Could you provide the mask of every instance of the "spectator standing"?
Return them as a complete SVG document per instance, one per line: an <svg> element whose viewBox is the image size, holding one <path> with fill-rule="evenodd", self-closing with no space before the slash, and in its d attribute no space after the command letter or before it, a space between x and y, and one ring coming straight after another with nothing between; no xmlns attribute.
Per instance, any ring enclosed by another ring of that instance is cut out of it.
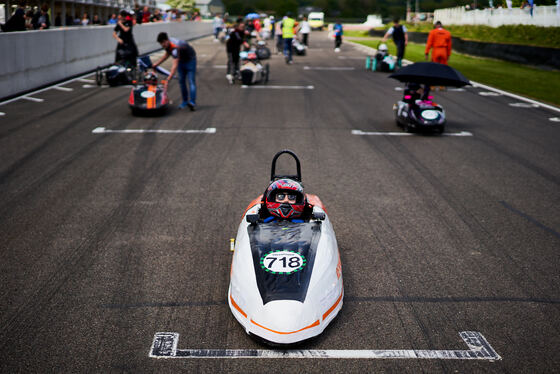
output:
<svg viewBox="0 0 560 374"><path fill-rule="evenodd" d="M425 57L428 61L430 49L432 49L431 61L447 65L447 62L451 54L452 46L451 36L450 32L444 29L440 21L437 21L435 24L434 29L430 31L427 42L425 50Z"/></svg>
<svg viewBox="0 0 560 374"><path fill-rule="evenodd" d="M28 30L34 30L34 26L33 22L34 18L34 15L32 10L28 10L25 14L24 19L25 17L25 29Z"/></svg>
<svg viewBox="0 0 560 374"><path fill-rule="evenodd" d="M88 26L90 22L90 20L87 13L84 13L82 18L80 22L82 26Z"/></svg>
<svg viewBox="0 0 560 374"><path fill-rule="evenodd" d="M148 6L144 6L142 13L142 22L140 23L149 23L150 21L151 12L150 11Z"/></svg>
<svg viewBox="0 0 560 374"><path fill-rule="evenodd" d="M49 8L49 7L47 3L43 3L41 7L34 16L32 21L33 25L33 29L38 30L48 29L50 26L50 21L48 12Z"/></svg>
<svg viewBox="0 0 560 374"><path fill-rule="evenodd" d="M166 87L171 81L173 76L178 70L179 78L179 83L183 101L179 106L179 110L188 106L192 112L196 110L196 52L188 42L168 37L167 33L162 32L158 35L157 40L165 51L165 55L152 66L155 68L172 56L174 60L168 78L165 83ZM189 85L187 91L186 79L188 78ZM190 101L189 98L189 90L190 92Z"/></svg>
<svg viewBox="0 0 560 374"><path fill-rule="evenodd" d="M335 47L334 51L336 52L340 52L340 47L342 43L343 29L343 28L342 24L338 21L334 24L333 28L333 32L335 37Z"/></svg>
<svg viewBox="0 0 560 374"><path fill-rule="evenodd" d="M308 16L304 16L303 20L300 27L300 32L302 35L302 41L305 46L308 46L308 37L311 30L308 20Z"/></svg>
<svg viewBox="0 0 560 374"><path fill-rule="evenodd" d="M20 0L17 8L11 17L7 21L5 24L1 25L1 29L3 32L22 31L26 31L26 18L25 7L26 5L25 0Z"/></svg>
<svg viewBox="0 0 560 374"><path fill-rule="evenodd" d="M95 14L93 17L92 21L92 25L101 25L102 23L98 15L99 14Z"/></svg>
<svg viewBox="0 0 560 374"><path fill-rule="evenodd" d="M58 12L55 18L54 26L57 27L63 26L62 25L61 14L59 13Z"/></svg>
<svg viewBox="0 0 560 374"><path fill-rule="evenodd" d="M134 40L132 32L133 26L133 17L126 10L122 10L118 16L118 20L113 32L113 37L118 41L116 52L115 62L127 64L132 67L136 66L136 62L138 54L138 50Z"/></svg>
<svg viewBox="0 0 560 374"><path fill-rule="evenodd" d="M393 26L387 31L382 40L384 43L390 35L392 37L394 42L397 48L397 66L400 68L402 65L402 59L404 58L405 48L408 43L408 39L407 30L405 26L399 24L399 18L395 18Z"/></svg>
<svg viewBox="0 0 560 374"><path fill-rule="evenodd" d="M286 61L286 63L291 64L293 63L292 58L292 44L294 35L295 21L292 17L291 19L292 14L291 12L287 12L285 17L282 22L282 35L284 47L283 52L284 50L284 54Z"/></svg>
<svg viewBox="0 0 560 374"><path fill-rule="evenodd" d="M249 44L245 40L246 31L245 30L245 25L242 18L239 18L234 26L234 28L229 35L229 37L226 43L226 50L228 58L226 79L232 84L234 75L236 75L239 70L239 55L242 45L249 49Z"/></svg>
<svg viewBox="0 0 560 374"><path fill-rule="evenodd" d="M138 4L136 2L134 11L136 18L135 16L136 24L142 24L143 17L143 13Z"/></svg>
<svg viewBox="0 0 560 374"><path fill-rule="evenodd" d="M150 22L162 22L163 20L163 18L159 8L156 8L154 11L154 12L150 18Z"/></svg>
<svg viewBox="0 0 560 374"><path fill-rule="evenodd" d="M110 18L107 22L110 26L111 25L117 24L118 21L117 16L115 13L113 13Z"/></svg>
<svg viewBox="0 0 560 374"><path fill-rule="evenodd" d="M214 17L213 21L213 25L214 37L215 37L214 41L217 42L219 41L218 38L219 33L222 31L223 25L223 20L220 16L220 14L216 14Z"/></svg>

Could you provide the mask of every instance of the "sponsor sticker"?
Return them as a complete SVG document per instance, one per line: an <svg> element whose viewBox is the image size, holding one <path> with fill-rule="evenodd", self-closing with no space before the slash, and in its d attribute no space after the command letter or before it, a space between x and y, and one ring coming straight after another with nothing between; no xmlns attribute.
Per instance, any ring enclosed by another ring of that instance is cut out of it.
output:
<svg viewBox="0 0 560 374"><path fill-rule="evenodd" d="M145 91L140 94L141 96L142 97L148 99L146 98L151 98L155 96L155 93L151 91Z"/></svg>
<svg viewBox="0 0 560 374"><path fill-rule="evenodd" d="M299 253L292 250L275 250L267 253L261 257L260 262L261 268L270 273L281 275L288 275L301 270L306 266L306 260L304 256Z"/></svg>

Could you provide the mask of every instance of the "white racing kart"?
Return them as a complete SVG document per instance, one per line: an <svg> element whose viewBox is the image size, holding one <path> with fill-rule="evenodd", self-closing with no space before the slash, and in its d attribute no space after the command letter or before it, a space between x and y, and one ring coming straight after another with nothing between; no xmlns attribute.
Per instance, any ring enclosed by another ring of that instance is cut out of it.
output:
<svg viewBox="0 0 560 374"><path fill-rule="evenodd" d="M341 264L335 233L321 200L315 195L306 194L308 213L299 219L268 221L262 218L263 211L268 209L263 203L264 199L261 195L248 206L238 230L231 267L231 279L228 294L228 302L232 313L247 333L268 344L279 345L297 343L321 334L342 308L344 294ZM276 154L272 162L271 183L287 177L301 183L301 172L299 160L292 151L285 150ZM297 176L283 176L275 175L275 167L278 157L286 152L296 160Z"/></svg>
<svg viewBox="0 0 560 374"><path fill-rule="evenodd" d="M243 85L249 85L261 82L266 83L269 81L270 67L268 63L263 66L258 57L256 51L241 51L240 54L241 66L240 70L241 80Z"/></svg>

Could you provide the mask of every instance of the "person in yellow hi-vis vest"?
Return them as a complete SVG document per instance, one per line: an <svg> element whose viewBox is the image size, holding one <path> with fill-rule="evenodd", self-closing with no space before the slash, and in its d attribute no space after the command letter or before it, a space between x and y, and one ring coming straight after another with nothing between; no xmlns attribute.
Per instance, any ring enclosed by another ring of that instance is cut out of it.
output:
<svg viewBox="0 0 560 374"><path fill-rule="evenodd" d="M294 35L297 30L296 26L296 22L292 17L292 13L287 11L286 15L282 21L282 34L284 46L284 50L283 50L286 61L286 63L291 64L292 62L292 44Z"/></svg>

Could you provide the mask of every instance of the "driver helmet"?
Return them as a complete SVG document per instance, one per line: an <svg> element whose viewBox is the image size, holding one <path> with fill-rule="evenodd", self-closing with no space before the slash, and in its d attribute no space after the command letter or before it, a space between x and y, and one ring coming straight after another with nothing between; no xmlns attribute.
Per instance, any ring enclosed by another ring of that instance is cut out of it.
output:
<svg viewBox="0 0 560 374"><path fill-rule="evenodd" d="M298 182L291 179L284 178L275 181L270 184L265 193L265 205L271 215L284 219L298 218L302 215L306 204L306 200L302 185Z"/></svg>
<svg viewBox="0 0 560 374"><path fill-rule="evenodd" d="M144 83L151 85L157 85L158 81L157 75L151 72L149 72L144 75Z"/></svg>
<svg viewBox="0 0 560 374"><path fill-rule="evenodd" d="M378 50L381 52L387 52L388 50L388 48L386 44L383 43L379 45Z"/></svg>

